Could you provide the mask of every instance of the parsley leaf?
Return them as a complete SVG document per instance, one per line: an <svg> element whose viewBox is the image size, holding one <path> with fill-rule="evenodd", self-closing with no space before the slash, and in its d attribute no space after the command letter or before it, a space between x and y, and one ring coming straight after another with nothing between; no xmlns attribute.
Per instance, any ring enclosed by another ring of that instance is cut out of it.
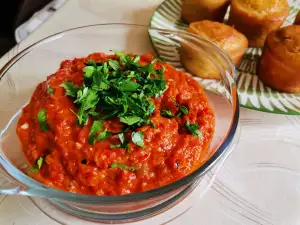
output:
<svg viewBox="0 0 300 225"><path fill-rule="evenodd" d="M120 117L120 122L124 123L130 126L137 123L141 120L141 117L135 116L123 116L125 117Z"/></svg>
<svg viewBox="0 0 300 225"><path fill-rule="evenodd" d="M36 164L38 169L40 169L43 163L44 159L44 157L40 157L37 161Z"/></svg>
<svg viewBox="0 0 300 225"><path fill-rule="evenodd" d="M117 162L113 162L110 167L113 168L117 168L118 167L122 170L126 169L132 171L132 172L136 171L136 168L127 166L127 165Z"/></svg>
<svg viewBox="0 0 300 225"><path fill-rule="evenodd" d="M47 121L46 110L44 107L43 109L41 109L37 115L37 118L39 123L43 123Z"/></svg>
<svg viewBox="0 0 300 225"><path fill-rule="evenodd" d="M112 51L118 56L121 57L125 56L125 53L116 51Z"/></svg>
<svg viewBox="0 0 300 225"><path fill-rule="evenodd" d="M92 125L91 129L88 136L88 140L89 144L94 145L96 142L96 134L103 128L103 124L102 122L98 120L99 121L94 121Z"/></svg>
<svg viewBox="0 0 300 225"><path fill-rule="evenodd" d="M75 100L75 103L81 103L77 116L79 125L87 124L88 120L88 113L87 111L89 110L93 112L99 100L98 96L96 91L93 90L86 87L86 88L83 89L83 91L79 90L78 93L77 100Z"/></svg>
<svg viewBox="0 0 300 225"><path fill-rule="evenodd" d="M139 62L140 58L140 56L135 56L132 61L132 63L137 64Z"/></svg>
<svg viewBox="0 0 300 225"><path fill-rule="evenodd" d="M74 99L77 95L77 91L78 93L79 88L75 86L73 82L71 82L65 81L67 82L63 82L60 86L64 88L66 91L66 95L72 97L74 97Z"/></svg>
<svg viewBox="0 0 300 225"><path fill-rule="evenodd" d="M34 166L30 169L32 172L39 172L39 170L40 170L42 166L44 161L44 157L41 157L37 159Z"/></svg>
<svg viewBox="0 0 300 225"><path fill-rule="evenodd" d="M87 78L91 78L92 77L94 72L95 72L95 67L93 66L87 66L82 69L82 70L84 73L84 77Z"/></svg>
<svg viewBox="0 0 300 225"><path fill-rule="evenodd" d="M129 144L128 141L125 140L125 136L124 133L119 133L118 136L120 140L121 143L119 144L114 145L110 145L110 148L125 148L127 152L129 148Z"/></svg>
<svg viewBox="0 0 300 225"><path fill-rule="evenodd" d="M49 94L53 94L54 93L54 89L49 85L47 87L47 93Z"/></svg>
<svg viewBox="0 0 300 225"><path fill-rule="evenodd" d="M139 86L138 84L129 80L125 80L123 81L119 84L119 88L121 91L128 92L133 92L137 90Z"/></svg>
<svg viewBox="0 0 300 225"><path fill-rule="evenodd" d="M118 136L122 145L123 144L125 143L125 138L124 133L120 133L119 135L118 133Z"/></svg>
<svg viewBox="0 0 300 225"><path fill-rule="evenodd" d="M180 111L175 117L175 118L179 118L180 117L182 113Z"/></svg>
<svg viewBox="0 0 300 225"><path fill-rule="evenodd" d="M119 56L120 63L124 66L129 63L129 64L131 63L131 59L130 56L125 54L126 53L120 52L115 52L116 55Z"/></svg>
<svg viewBox="0 0 300 225"><path fill-rule="evenodd" d="M172 96L171 98L174 102L174 103L184 115L188 115L189 111L188 108L182 105L181 105L178 103L176 101Z"/></svg>
<svg viewBox="0 0 300 225"><path fill-rule="evenodd" d="M199 129L199 125L197 124L190 124L190 123L188 120L185 125L185 128L192 134L196 137L202 137L202 134L200 130Z"/></svg>
<svg viewBox="0 0 300 225"><path fill-rule="evenodd" d="M100 113L98 112L93 111L89 111L88 114L94 117L96 117L100 116Z"/></svg>
<svg viewBox="0 0 300 225"><path fill-rule="evenodd" d="M48 131L50 129L48 124L46 123L40 123L39 125L41 130L43 131L41 132L45 132Z"/></svg>
<svg viewBox="0 0 300 225"><path fill-rule="evenodd" d="M165 110L161 110L160 115L161 113L161 116L168 118L174 118L175 117L171 111L169 110L163 109Z"/></svg>
<svg viewBox="0 0 300 225"><path fill-rule="evenodd" d="M47 120L46 109L44 108L40 110L37 115L37 118L41 131L44 132L48 130L49 130L49 125L47 124Z"/></svg>
<svg viewBox="0 0 300 225"><path fill-rule="evenodd" d="M117 144L115 145L111 144L110 147L111 149L118 148L122 148L122 145L121 144Z"/></svg>
<svg viewBox="0 0 300 225"><path fill-rule="evenodd" d="M106 129L102 132L100 132L97 138L98 141L107 139L108 138L113 135L112 134L112 133L107 131L107 129Z"/></svg>
<svg viewBox="0 0 300 225"><path fill-rule="evenodd" d="M114 60L109 60L108 63L111 68L116 71L120 69L120 66L118 61Z"/></svg>
<svg viewBox="0 0 300 225"><path fill-rule="evenodd" d="M179 108L181 112L185 115L187 115L189 112L190 111L186 108L188 107L182 106L179 107Z"/></svg>
<svg viewBox="0 0 300 225"><path fill-rule="evenodd" d="M141 147L145 147L144 144L144 133L139 131L137 132L133 132L132 135L132 141L137 145Z"/></svg>

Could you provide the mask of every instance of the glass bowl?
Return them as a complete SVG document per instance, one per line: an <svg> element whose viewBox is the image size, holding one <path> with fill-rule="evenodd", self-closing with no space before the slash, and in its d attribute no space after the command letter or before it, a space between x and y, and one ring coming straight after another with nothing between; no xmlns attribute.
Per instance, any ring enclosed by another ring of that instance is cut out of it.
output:
<svg viewBox="0 0 300 225"><path fill-rule="evenodd" d="M0 188L0 194L15 194L31 196L40 196L48 199L58 207L76 216L90 220L105 222L123 222L136 220L149 217L165 210L184 198L197 184L212 167L230 148L237 129L239 117L239 107L236 87L234 82L236 77L235 68L229 56L222 50L212 43L197 36L183 32L158 29L139 25L121 24L100 24L71 29L48 37L34 44L20 52L7 63L0 71L0 94L1 98L0 121L1 131L0 136L1 142L0 157L2 181ZM110 50L130 52L138 54L151 53L164 59L169 63L167 56L159 55L159 49L154 49L149 38L155 38L167 47L171 47L178 52L183 45L199 55L219 72L222 78L222 87L218 93L212 93L206 92L209 102L214 111L216 120L215 127L215 132L209 147L209 151L200 168L181 179L166 186L141 193L118 196L92 196L76 194L62 191L46 186L34 180L22 172L20 168L27 163L21 148L16 132L16 126L18 118L23 106L27 104L37 84L56 71L63 60L86 56L91 53L96 52L111 53Z"/></svg>

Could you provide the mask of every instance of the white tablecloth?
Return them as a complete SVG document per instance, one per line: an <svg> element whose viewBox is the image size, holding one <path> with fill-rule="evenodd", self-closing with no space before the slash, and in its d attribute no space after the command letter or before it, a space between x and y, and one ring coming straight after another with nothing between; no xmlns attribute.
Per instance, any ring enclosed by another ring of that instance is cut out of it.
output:
<svg viewBox="0 0 300 225"><path fill-rule="evenodd" d="M228 225L243 224L289 224L293 225L300 224L300 216L299 212L300 206L300 184L299 180L300 169L298 165L300 161L300 143L299 139L300 117L269 114L241 109L241 137L239 143L217 175L215 182L202 199L195 202L192 208L169 223L173 225L190 224ZM0 59L0 67L22 49L40 39L49 35L66 29L89 24L118 22L142 24L147 25L156 7L160 4L162 0L69 0L55 14L17 46ZM0 224L7 225L11 224L18 225L57 225L62 223L56 220L55 216L51 218L41 211L28 197L20 196L0 196ZM82 221L82 225L90 223Z"/></svg>

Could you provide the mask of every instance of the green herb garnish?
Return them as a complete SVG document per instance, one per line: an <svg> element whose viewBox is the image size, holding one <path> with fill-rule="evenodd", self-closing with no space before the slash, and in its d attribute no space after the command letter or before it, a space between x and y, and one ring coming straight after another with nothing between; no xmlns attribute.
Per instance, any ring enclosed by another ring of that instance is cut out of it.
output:
<svg viewBox="0 0 300 225"><path fill-rule="evenodd" d="M49 85L47 87L47 93L49 94L53 94L54 93L54 89Z"/></svg>
<svg viewBox="0 0 300 225"><path fill-rule="evenodd" d="M108 63L111 68L116 71L120 69L120 66L118 61L114 60L109 60Z"/></svg>
<svg viewBox="0 0 300 225"><path fill-rule="evenodd" d="M111 149L118 148L122 148L122 145L120 144L114 144L116 145L111 144L110 147Z"/></svg>
<svg viewBox="0 0 300 225"><path fill-rule="evenodd" d="M110 167L113 168L117 168L118 167L123 170L125 169L129 170L133 172L134 171L136 171L136 168L127 166L127 165L117 162L113 162Z"/></svg>
<svg viewBox="0 0 300 225"><path fill-rule="evenodd" d="M49 130L49 125L47 124L47 120L46 109L44 108L42 109L41 109L37 115L37 119L41 130L43 132L47 132L45 131Z"/></svg>
<svg viewBox="0 0 300 225"><path fill-rule="evenodd" d="M131 136L132 140L132 142L141 147L144 147L144 133L139 131L137 132L133 132Z"/></svg>
<svg viewBox="0 0 300 225"><path fill-rule="evenodd" d="M66 95L72 97L76 97L77 95L77 91L78 93L79 88L75 86L73 82L70 82L66 81L68 82L63 82L60 86L64 88L66 91Z"/></svg>
<svg viewBox="0 0 300 225"><path fill-rule="evenodd" d="M96 135L103 127L103 123L100 121L94 121L92 125L91 129L88 136L88 140L89 144L94 145L96 142Z"/></svg>
<svg viewBox="0 0 300 225"><path fill-rule="evenodd" d="M186 108L188 107L182 106L179 107L179 108L181 112L185 115L187 115L189 112L190 111Z"/></svg>
<svg viewBox="0 0 300 225"><path fill-rule="evenodd" d="M161 110L161 113L160 111L161 116L168 118L177 118L181 116L182 114L187 115L188 115L189 111L187 107L179 104L180 103L177 103L175 99L172 96L171 98L176 106L178 107L180 112L176 112L178 113L175 115L169 110L167 109Z"/></svg>
<svg viewBox="0 0 300 225"><path fill-rule="evenodd" d="M119 133L118 135L120 142L120 144L112 145L110 145L110 147L111 149L116 148L125 148L127 152L129 148L129 145L128 140L125 140L125 136L124 133Z"/></svg>
<svg viewBox="0 0 300 225"><path fill-rule="evenodd" d="M175 117L171 111L169 110L163 109L165 110L161 110L160 115L161 113L161 116L168 118L174 118Z"/></svg>
<svg viewBox="0 0 300 225"><path fill-rule="evenodd" d="M120 133L119 135L118 133L118 136L122 145L123 144L125 143L125 138L124 133Z"/></svg>
<svg viewBox="0 0 300 225"><path fill-rule="evenodd" d="M142 118L137 116L123 116L125 117L120 117L120 120L121 122L131 126L132 125L141 121Z"/></svg>
<svg viewBox="0 0 300 225"><path fill-rule="evenodd" d="M44 157L41 157L37 159L34 166L30 169L32 172L39 172L39 170L40 170L42 166L44 161Z"/></svg>
<svg viewBox="0 0 300 225"><path fill-rule="evenodd" d="M181 116L182 112L178 112L176 115L172 115L174 114L169 110L163 109L165 110L161 110L160 115L161 113L161 116L168 118L177 118Z"/></svg>
<svg viewBox="0 0 300 225"><path fill-rule="evenodd" d="M95 62L90 60L83 69L85 79L82 88L76 87L73 82L66 81L60 85L66 90L66 95L74 98L74 103L78 110L76 113L79 125L86 125L90 116L95 117L98 119L105 120L115 117L120 118L120 121L128 126L132 130L143 125L150 125L148 118L154 113L155 107L150 97L158 97L167 89L166 82L163 75L164 69L154 69L154 62L144 66L139 65L140 56L130 56L123 53L116 53L119 57L118 61L110 59L106 62Z"/></svg>
<svg viewBox="0 0 300 225"><path fill-rule="evenodd" d="M91 78L92 77L94 72L95 72L95 67L93 66L85 66L87 67L83 68L84 76L86 78Z"/></svg>
<svg viewBox="0 0 300 225"><path fill-rule="evenodd" d="M104 140L110 137L111 135L112 137L112 133L108 131L107 130L106 128L103 132L100 132L97 138L98 141Z"/></svg>
<svg viewBox="0 0 300 225"><path fill-rule="evenodd" d="M202 134L200 130L199 129L199 125L197 124L190 124L190 123L188 120L185 125L185 128L192 134L196 137L202 137Z"/></svg>
<svg viewBox="0 0 300 225"><path fill-rule="evenodd" d="M79 125L87 124L89 115L90 114L94 112L97 104L99 100L97 93L97 91L91 90L89 90L86 86L83 90L79 90L77 93L77 99L73 102L79 104L80 104L79 110L77 114L78 121Z"/></svg>
<svg viewBox="0 0 300 225"><path fill-rule="evenodd" d="M184 115L187 115L189 112L188 108L182 105L181 105L178 103L176 101L173 97L171 97L174 102L174 103Z"/></svg>

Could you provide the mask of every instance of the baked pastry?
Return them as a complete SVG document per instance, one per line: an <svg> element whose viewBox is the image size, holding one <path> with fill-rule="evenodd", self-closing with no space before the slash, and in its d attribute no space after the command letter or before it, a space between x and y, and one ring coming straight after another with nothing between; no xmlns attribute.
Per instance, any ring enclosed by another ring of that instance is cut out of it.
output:
<svg viewBox="0 0 300 225"><path fill-rule="evenodd" d="M183 0L182 5L182 12L181 10L182 18L185 20L189 23L197 21L206 20L204 19L210 20L221 21L223 20L229 5L230 0Z"/></svg>
<svg viewBox="0 0 300 225"><path fill-rule="evenodd" d="M261 59L259 64L258 71L259 78L267 85L276 90L284 92L293 93L300 93L300 27L299 25L291 25L272 32L267 36L266 42L263 51Z"/></svg>
<svg viewBox="0 0 300 225"><path fill-rule="evenodd" d="M289 13L289 6L286 0L267 0L269 1L261 0L231 0L231 7L230 11L229 24L234 26L237 30L243 33L248 38L249 42L249 46L258 47L263 47L267 34L274 30L278 29L282 25Z"/></svg>
<svg viewBox="0 0 300 225"><path fill-rule="evenodd" d="M300 11L299 11L295 19L294 24L296 25L300 25Z"/></svg>
<svg viewBox="0 0 300 225"><path fill-rule="evenodd" d="M213 42L226 51L231 57L234 63L237 65L244 54L245 50L248 46L248 41L245 36L228 25L213 21L203 20L203 21L191 23L186 31L195 34L203 38ZM219 72L209 63L204 59L203 55L195 50L182 45L181 48L181 61L186 69L192 74L202 78L217 79L221 79Z"/></svg>

